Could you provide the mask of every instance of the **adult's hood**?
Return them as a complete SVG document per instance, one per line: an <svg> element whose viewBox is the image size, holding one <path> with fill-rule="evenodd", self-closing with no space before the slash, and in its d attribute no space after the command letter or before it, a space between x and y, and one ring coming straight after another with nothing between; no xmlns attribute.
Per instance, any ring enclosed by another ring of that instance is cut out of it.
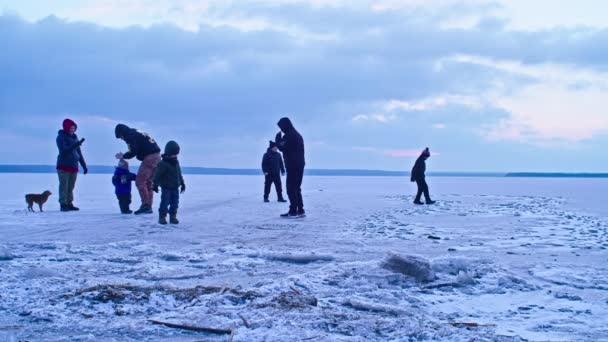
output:
<svg viewBox="0 0 608 342"><path fill-rule="evenodd" d="M124 137L126 134L130 129L131 128L123 124L117 124L115 128L115 137L117 138Z"/></svg>
<svg viewBox="0 0 608 342"><path fill-rule="evenodd" d="M277 124L283 133L285 133L294 129L295 129L290 119L286 117L282 118L281 118Z"/></svg>
<svg viewBox="0 0 608 342"><path fill-rule="evenodd" d="M67 118L63 121L62 126L65 133L69 133L71 127L74 126L77 128L77 124L72 120L68 118Z"/></svg>
<svg viewBox="0 0 608 342"><path fill-rule="evenodd" d="M431 156L429 148L427 148L429 147L425 148L422 152L420 156L425 159L427 159Z"/></svg>

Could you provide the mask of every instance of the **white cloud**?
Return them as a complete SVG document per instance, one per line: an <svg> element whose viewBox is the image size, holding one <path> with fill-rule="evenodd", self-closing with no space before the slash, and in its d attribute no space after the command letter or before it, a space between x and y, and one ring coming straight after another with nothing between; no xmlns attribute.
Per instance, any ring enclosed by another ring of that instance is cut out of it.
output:
<svg viewBox="0 0 608 342"><path fill-rule="evenodd" d="M598 135L608 133L608 73L565 65L548 63L536 65L526 65L520 62L510 61L499 61L477 56L456 56L448 59L456 62L479 65L511 74L531 78L533 83L525 85L519 84L513 85L505 84L500 79L494 80L495 87L478 96L488 99L492 106L510 112L510 117L502 120L496 125L488 129L484 134L489 140L508 140L546 144L552 142L577 142L592 138Z"/></svg>
<svg viewBox="0 0 608 342"><path fill-rule="evenodd" d="M412 101L396 100L388 100L383 106L384 110L388 112L399 111L425 111L449 105L459 105L475 109L481 108L482 104L480 99L472 96L468 96L449 94L444 94Z"/></svg>
<svg viewBox="0 0 608 342"><path fill-rule="evenodd" d="M382 123L387 123L396 119L397 119L397 116L393 114L371 114L367 115L365 114L361 114L363 115L358 115L352 118L353 121L374 121Z"/></svg>

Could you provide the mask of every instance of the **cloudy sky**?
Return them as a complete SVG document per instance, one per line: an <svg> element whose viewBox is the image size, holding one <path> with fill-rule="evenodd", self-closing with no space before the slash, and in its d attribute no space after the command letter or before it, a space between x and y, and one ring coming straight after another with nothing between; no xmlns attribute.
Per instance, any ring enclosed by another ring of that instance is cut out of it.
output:
<svg viewBox="0 0 608 342"><path fill-rule="evenodd" d="M0 0L0 145L0 159L3 164L54 164L56 154L54 140L62 120L67 116L79 122L79 135L88 139L83 147L89 164L113 164L113 155L125 146L113 136L113 126L119 122L144 130L163 144L172 138L182 144L182 164L193 166L257 168L269 139L276 135L278 118L289 115L306 139L308 167L407 170L420 150L428 145L436 154L429 162L429 168L436 171L608 171L608 20L608 2L601 0L539 0L260 0L256 1L198 0Z"/></svg>

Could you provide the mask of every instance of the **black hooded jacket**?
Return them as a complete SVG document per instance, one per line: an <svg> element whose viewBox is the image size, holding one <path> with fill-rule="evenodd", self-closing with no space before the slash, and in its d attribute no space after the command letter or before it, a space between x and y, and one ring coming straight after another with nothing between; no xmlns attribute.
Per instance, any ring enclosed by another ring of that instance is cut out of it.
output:
<svg viewBox="0 0 608 342"><path fill-rule="evenodd" d="M422 156L419 156L414 165L411 172L411 180L412 182L424 180L425 179L426 163L426 159L428 159L428 156L424 155L420 155Z"/></svg>
<svg viewBox="0 0 608 342"><path fill-rule="evenodd" d="M284 134L282 137L280 133L276 135L276 143L279 150L283 152L283 156L287 170L294 168L303 168L305 165L305 154L304 141L301 135L294 127L289 118L282 118L278 123L279 127Z"/></svg>
<svg viewBox="0 0 608 342"><path fill-rule="evenodd" d="M272 151L269 147L264 155L262 161L262 169L264 173L268 173L270 175L278 175L285 172L284 164L283 159L280 153Z"/></svg>
<svg viewBox="0 0 608 342"><path fill-rule="evenodd" d="M117 138L122 138L127 144L130 150L124 154L123 159L131 159L135 156L138 160L142 161L149 155L157 153L160 153L161 149L153 139L145 133L139 131L122 124L118 124L115 129L115 134Z"/></svg>

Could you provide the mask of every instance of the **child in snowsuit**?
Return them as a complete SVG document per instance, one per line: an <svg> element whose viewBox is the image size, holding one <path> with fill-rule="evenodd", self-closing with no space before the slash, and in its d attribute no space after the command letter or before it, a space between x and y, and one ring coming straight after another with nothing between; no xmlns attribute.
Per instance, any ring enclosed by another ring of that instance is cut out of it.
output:
<svg viewBox="0 0 608 342"><path fill-rule="evenodd" d="M428 146L421 154L416 161L414 166L411 172L411 182L416 182L418 190L413 204L421 205L425 204L421 200L421 196L424 194L426 204L430 205L436 203L436 202L432 200L429 193L429 189L425 179L426 164L426 160L430 157L430 151Z"/></svg>
<svg viewBox="0 0 608 342"><path fill-rule="evenodd" d="M136 180L136 174L129 172L129 165L127 161L123 159L121 159L116 167L115 172L112 178L112 182L115 187L115 193L117 198L119 202L119 206L122 214L130 214L133 212L130 210L131 198L132 182Z"/></svg>
<svg viewBox="0 0 608 342"><path fill-rule="evenodd" d="M161 201L159 211L159 223L164 225L167 224L166 216L169 212L171 224L178 224L177 213L179 205L179 200L180 192L184 193L186 188L179 163L177 157L180 151L179 145L175 141L169 141L166 145L164 153L161 161L157 166L153 181L153 191L159 193L159 186L162 190L161 195Z"/></svg>

